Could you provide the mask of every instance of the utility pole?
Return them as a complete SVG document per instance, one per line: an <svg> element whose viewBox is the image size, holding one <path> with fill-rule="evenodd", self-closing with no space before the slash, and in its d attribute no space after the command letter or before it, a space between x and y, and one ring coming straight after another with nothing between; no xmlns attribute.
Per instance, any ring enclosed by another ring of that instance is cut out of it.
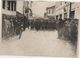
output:
<svg viewBox="0 0 80 58"><path fill-rule="evenodd" d="M71 13L72 3L70 1L70 7L69 14L69 18L71 18Z"/></svg>
<svg viewBox="0 0 80 58"><path fill-rule="evenodd" d="M23 19L24 17L24 7L25 3L23 1Z"/></svg>

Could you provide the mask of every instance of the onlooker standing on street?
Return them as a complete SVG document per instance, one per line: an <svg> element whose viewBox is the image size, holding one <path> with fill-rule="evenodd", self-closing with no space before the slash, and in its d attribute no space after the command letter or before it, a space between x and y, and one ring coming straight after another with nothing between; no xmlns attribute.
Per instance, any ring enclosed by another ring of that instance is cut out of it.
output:
<svg viewBox="0 0 80 58"><path fill-rule="evenodd" d="M7 18L4 19L5 25L5 31L6 35L9 35L10 29L9 31L11 23L10 22Z"/></svg>
<svg viewBox="0 0 80 58"><path fill-rule="evenodd" d="M62 36L62 32L63 24L63 20L61 19L59 19L58 26L58 38L61 38Z"/></svg>

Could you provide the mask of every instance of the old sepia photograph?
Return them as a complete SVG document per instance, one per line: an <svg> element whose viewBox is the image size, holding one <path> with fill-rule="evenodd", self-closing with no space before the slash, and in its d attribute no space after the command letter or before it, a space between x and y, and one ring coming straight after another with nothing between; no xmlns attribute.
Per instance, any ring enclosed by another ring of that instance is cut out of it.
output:
<svg viewBox="0 0 80 58"><path fill-rule="evenodd" d="M6 55L23 56L32 56L49 57L74 57L76 58L78 54L77 55L78 39L78 25L80 17L80 2L61 1L45 1L47 0L41 1L36 1L20 0L2 0L2 30L1 35L2 33L2 38L0 46L0 55Z"/></svg>

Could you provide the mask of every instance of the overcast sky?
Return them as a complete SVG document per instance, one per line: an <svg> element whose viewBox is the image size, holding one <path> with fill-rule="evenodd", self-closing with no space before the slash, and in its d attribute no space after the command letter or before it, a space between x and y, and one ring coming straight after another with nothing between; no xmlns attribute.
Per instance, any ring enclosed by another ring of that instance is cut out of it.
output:
<svg viewBox="0 0 80 58"><path fill-rule="evenodd" d="M39 1L41 2L35 1L34 0L32 7L33 14L36 16L43 17L46 10L46 7L53 6L54 4L54 2L50 2L44 1L45 2Z"/></svg>

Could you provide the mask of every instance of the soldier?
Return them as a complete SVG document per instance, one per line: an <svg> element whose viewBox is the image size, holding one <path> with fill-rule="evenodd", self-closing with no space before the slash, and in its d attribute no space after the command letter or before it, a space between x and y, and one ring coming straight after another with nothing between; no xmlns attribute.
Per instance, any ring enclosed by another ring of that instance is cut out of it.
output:
<svg viewBox="0 0 80 58"><path fill-rule="evenodd" d="M76 22L76 19L73 19L71 22L71 40L74 41L72 42L77 41L77 32L78 34L77 27L78 25L75 24L79 22Z"/></svg>
<svg viewBox="0 0 80 58"><path fill-rule="evenodd" d="M63 20L61 19L59 19L58 26L58 38L61 38L62 37L62 33L63 29L62 30L63 26Z"/></svg>
<svg viewBox="0 0 80 58"><path fill-rule="evenodd" d="M6 16L4 20L5 24L5 31L7 32L5 32L7 36L8 36L10 32L10 28L11 24L7 17Z"/></svg>
<svg viewBox="0 0 80 58"><path fill-rule="evenodd" d="M10 24L11 24L10 28L10 32L13 36L14 32L14 28L13 19L11 16L10 20Z"/></svg>
<svg viewBox="0 0 80 58"><path fill-rule="evenodd" d="M19 23L19 40L21 37L23 30L24 32L24 27L23 20L22 17L18 23Z"/></svg>
<svg viewBox="0 0 80 58"><path fill-rule="evenodd" d="M66 40L69 36L68 32L69 34L68 25L69 24L68 19L65 19L64 24L63 35L65 38Z"/></svg>

